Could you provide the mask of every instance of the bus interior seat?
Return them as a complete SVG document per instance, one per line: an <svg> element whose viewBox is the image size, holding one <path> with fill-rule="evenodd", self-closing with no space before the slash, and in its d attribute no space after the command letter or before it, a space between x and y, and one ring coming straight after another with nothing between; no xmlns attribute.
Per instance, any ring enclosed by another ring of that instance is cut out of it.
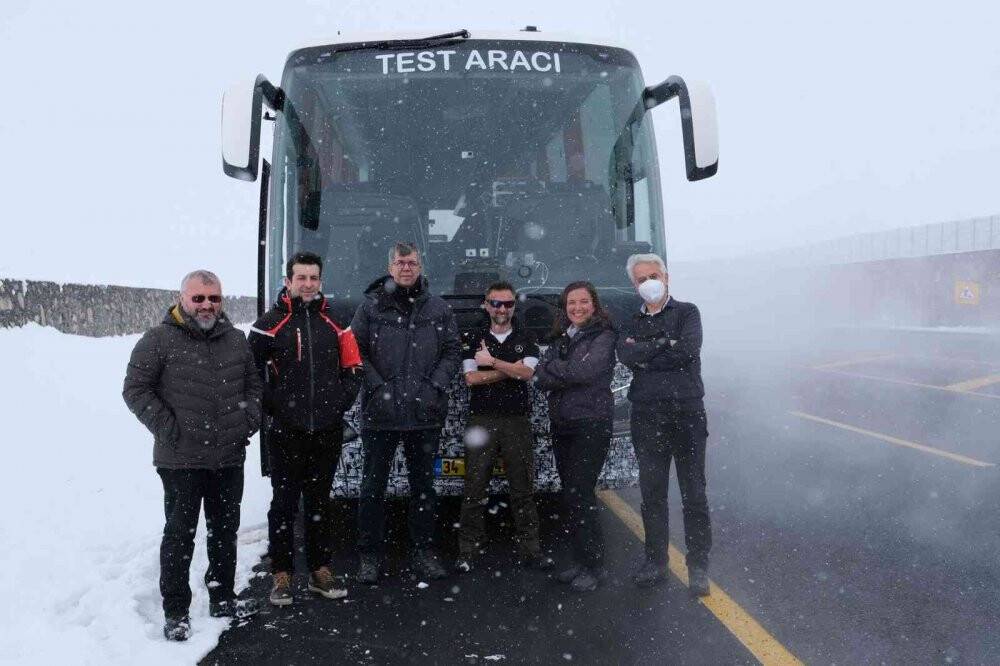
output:
<svg viewBox="0 0 1000 666"><path fill-rule="evenodd" d="M425 226L416 203L409 197L378 192L369 184L353 184L324 188L320 214L320 230L328 234L326 258L351 272L353 279L369 280L377 276L361 276L357 274L363 267L387 265L388 251L394 242L405 241L414 243L421 252L425 252Z"/></svg>
<svg viewBox="0 0 1000 666"><path fill-rule="evenodd" d="M607 193L601 187L571 188L562 189L511 201L503 212L504 221L500 235L500 252L515 250L536 250L550 256L554 250L562 255L582 254L587 255L594 254L599 248L610 246L614 227ZM534 231L529 225L535 225Z"/></svg>

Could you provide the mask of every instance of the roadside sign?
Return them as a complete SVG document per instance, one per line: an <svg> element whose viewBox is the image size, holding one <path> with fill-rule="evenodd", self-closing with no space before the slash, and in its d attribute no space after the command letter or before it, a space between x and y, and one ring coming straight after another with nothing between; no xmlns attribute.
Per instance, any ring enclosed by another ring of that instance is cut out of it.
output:
<svg viewBox="0 0 1000 666"><path fill-rule="evenodd" d="M980 301L980 287L979 283L970 281L964 281L958 280L955 284L954 296L956 304L963 305L979 305Z"/></svg>

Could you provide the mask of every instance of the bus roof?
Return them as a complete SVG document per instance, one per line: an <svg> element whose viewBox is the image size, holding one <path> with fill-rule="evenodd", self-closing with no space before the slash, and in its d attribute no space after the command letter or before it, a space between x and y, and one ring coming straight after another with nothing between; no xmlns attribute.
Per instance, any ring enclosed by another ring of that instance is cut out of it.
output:
<svg viewBox="0 0 1000 666"><path fill-rule="evenodd" d="M530 31L503 31L469 30L471 40L496 40L558 42L581 44L629 50L625 45L610 40L589 38L582 35L552 32ZM433 31L380 33L338 33L335 39L329 41L306 44L294 49L293 52L306 48L385 41L422 39L452 31L445 30L440 32Z"/></svg>

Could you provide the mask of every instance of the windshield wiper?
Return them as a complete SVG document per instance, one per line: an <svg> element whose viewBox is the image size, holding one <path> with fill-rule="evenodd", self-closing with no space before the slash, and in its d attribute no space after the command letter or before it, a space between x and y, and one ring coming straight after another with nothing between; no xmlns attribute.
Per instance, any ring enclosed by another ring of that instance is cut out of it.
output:
<svg viewBox="0 0 1000 666"><path fill-rule="evenodd" d="M424 38L376 41L378 42L362 42L340 46L335 49L336 52L345 52L361 50L378 49L419 48L428 48L452 41L469 39L471 35L467 29Z"/></svg>

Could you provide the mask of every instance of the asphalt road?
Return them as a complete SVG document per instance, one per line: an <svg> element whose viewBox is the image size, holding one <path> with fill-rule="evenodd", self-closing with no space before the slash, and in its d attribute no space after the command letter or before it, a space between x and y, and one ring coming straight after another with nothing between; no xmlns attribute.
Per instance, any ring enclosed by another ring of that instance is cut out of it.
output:
<svg viewBox="0 0 1000 666"><path fill-rule="evenodd" d="M710 576L718 587L709 604L690 600L680 577L654 590L638 590L628 579L641 554L641 542L619 512L602 506L611 578L599 592L579 597L544 574L518 569L511 556L504 508L490 518L494 541L483 568L421 588L405 568L401 506L390 517L396 571L373 589L353 583L353 504L344 503L335 572L347 574L349 596L345 602L311 598L300 578L294 606L272 609L229 631L203 663L619 663L623 664L796 662L827 664L1000 663L1000 356L994 343L973 338L854 334L791 350L705 355L709 418L708 479L715 537ZM444 552L453 555L457 504L444 501L439 523ZM558 560L565 558L565 542L552 520L544 521L543 540ZM672 543L683 546L679 500L673 487ZM249 592L265 600L270 578L261 573ZM617 493L637 513L638 489ZM559 512L557 500L542 500L543 517Z"/></svg>

